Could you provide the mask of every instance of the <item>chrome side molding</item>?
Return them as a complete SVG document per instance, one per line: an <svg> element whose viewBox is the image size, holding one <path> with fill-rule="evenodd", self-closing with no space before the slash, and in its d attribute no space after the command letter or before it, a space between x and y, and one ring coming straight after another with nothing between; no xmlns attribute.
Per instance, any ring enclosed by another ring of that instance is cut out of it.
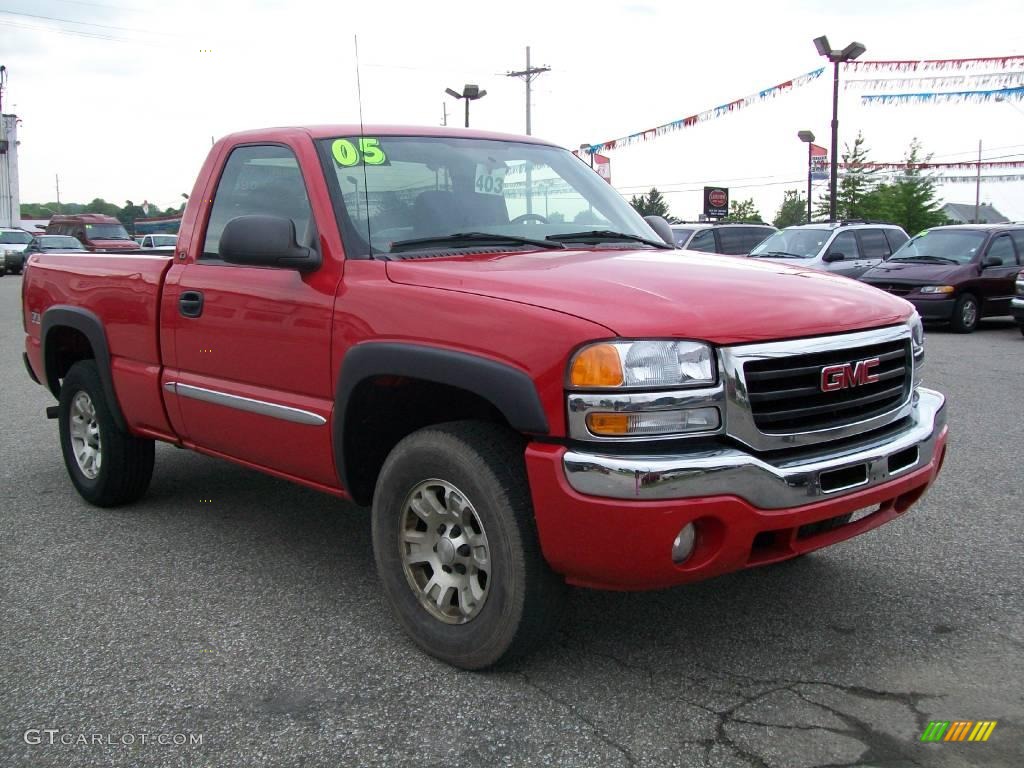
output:
<svg viewBox="0 0 1024 768"><path fill-rule="evenodd" d="M300 409L269 402L226 393L201 387L169 381L164 383L164 389L179 396L198 400L300 424L319 426L326 424L326 419L315 413Z"/></svg>

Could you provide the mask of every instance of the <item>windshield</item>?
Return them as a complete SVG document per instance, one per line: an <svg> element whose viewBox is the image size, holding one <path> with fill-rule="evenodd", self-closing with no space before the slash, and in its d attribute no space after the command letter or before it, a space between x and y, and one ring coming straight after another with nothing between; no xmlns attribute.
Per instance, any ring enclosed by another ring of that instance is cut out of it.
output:
<svg viewBox="0 0 1024 768"><path fill-rule="evenodd" d="M894 253L890 261L930 260L939 259L964 264L971 262L982 246L987 236L985 232L966 230L933 230L923 232L909 240Z"/></svg>
<svg viewBox="0 0 1024 768"><path fill-rule="evenodd" d="M568 151L555 147L518 142L448 137L349 137L319 141L324 162L333 170L337 183L335 203L348 254L389 253L394 243L432 237L419 250L447 250L444 238L453 234L484 233L492 242L462 240L476 247L505 247L498 236L538 240L585 231L602 232L582 242L574 241L572 247L586 247L589 242L629 242L609 236L613 233L657 241L658 237L642 219L603 179ZM411 242L395 248L409 253Z"/></svg>
<svg viewBox="0 0 1024 768"><path fill-rule="evenodd" d="M28 232L18 231L5 231L0 233L0 244L26 244L30 242L32 238Z"/></svg>
<svg viewBox="0 0 1024 768"><path fill-rule="evenodd" d="M153 247L166 246L172 246L176 245L177 236L173 235L153 235L151 238Z"/></svg>
<svg viewBox="0 0 1024 768"><path fill-rule="evenodd" d="M765 256L778 255L802 258L810 258L818 254L831 234L831 230L825 229L784 229L773 234L751 250L750 256Z"/></svg>
<svg viewBox="0 0 1024 768"><path fill-rule="evenodd" d="M687 229L672 227L673 234L676 245L682 247L687 241L694 231L693 229Z"/></svg>
<svg viewBox="0 0 1024 768"><path fill-rule="evenodd" d="M68 249L77 250L84 250L83 246L76 238L69 236L45 236L38 238L39 246L44 250Z"/></svg>
<svg viewBox="0 0 1024 768"><path fill-rule="evenodd" d="M130 239L126 230L121 224L104 224L85 224L86 236L89 241L101 240L128 240Z"/></svg>

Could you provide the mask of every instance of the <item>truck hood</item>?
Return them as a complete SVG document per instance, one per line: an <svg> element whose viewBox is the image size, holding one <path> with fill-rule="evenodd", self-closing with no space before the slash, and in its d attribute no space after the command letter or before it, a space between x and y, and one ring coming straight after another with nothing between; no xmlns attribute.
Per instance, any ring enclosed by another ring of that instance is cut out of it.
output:
<svg viewBox="0 0 1024 768"><path fill-rule="evenodd" d="M916 282L923 284L939 283L962 271L966 265L958 265L912 262L899 263L895 262L886 262L870 269L862 275L862 279L885 281L890 280Z"/></svg>
<svg viewBox="0 0 1024 768"><path fill-rule="evenodd" d="M890 325L904 321L913 312L910 303L855 281L810 269L723 256L681 255L679 251L553 251L471 255L455 258L387 262L388 277L397 283L477 294L551 309L598 323L622 337L687 337L727 344L828 334Z"/></svg>

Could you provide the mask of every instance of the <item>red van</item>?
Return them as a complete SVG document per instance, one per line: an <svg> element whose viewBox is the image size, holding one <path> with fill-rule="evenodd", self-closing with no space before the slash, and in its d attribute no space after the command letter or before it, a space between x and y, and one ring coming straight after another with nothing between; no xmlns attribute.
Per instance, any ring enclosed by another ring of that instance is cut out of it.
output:
<svg viewBox="0 0 1024 768"><path fill-rule="evenodd" d="M115 217L99 214L90 214L54 215L46 228L46 234L72 236L79 240L88 251L140 250L139 244L132 239L123 225Z"/></svg>

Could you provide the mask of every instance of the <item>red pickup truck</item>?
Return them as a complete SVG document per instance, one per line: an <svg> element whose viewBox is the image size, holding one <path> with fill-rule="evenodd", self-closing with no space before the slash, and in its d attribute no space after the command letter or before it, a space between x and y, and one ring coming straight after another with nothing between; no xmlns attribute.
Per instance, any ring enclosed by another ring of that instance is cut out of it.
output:
<svg viewBox="0 0 1024 768"><path fill-rule="evenodd" d="M230 135L213 146L189 199L175 252L35 254L29 260L23 291L27 373L52 391L65 465L77 492L98 507L129 503L145 494L154 465L154 440L170 442L371 506L372 538L382 588L401 625L423 649L459 667L481 668L528 652L557 620L567 584L625 590L661 588L792 558L875 528L904 513L934 481L944 458L947 436L943 395L919 386L925 345L920 320L906 301L844 278L800 268L674 251L596 174L570 152L534 138L440 128L330 126L263 130Z"/></svg>

